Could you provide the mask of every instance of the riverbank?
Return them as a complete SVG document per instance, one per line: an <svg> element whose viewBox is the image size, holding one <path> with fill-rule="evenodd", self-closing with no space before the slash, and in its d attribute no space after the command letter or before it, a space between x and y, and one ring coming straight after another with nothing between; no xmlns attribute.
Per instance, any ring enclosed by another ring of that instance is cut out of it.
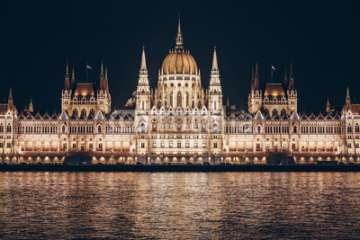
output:
<svg viewBox="0 0 360 240"><path fill-rule="evenodd" d="M260 171L264 172L268 171L279 172L312 172L323 171L360 172L360 165L294 165L282 166L260 165L85 165L81 166L59 165L0 165L0 171L3 172L28 171L39 171L62 172L238 172L244 171L242 172Z"/></svg>

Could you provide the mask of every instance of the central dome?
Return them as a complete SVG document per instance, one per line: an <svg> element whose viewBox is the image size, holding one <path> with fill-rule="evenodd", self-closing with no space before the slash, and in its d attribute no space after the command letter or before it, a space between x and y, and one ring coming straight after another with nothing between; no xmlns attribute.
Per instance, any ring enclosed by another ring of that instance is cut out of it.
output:
<svg viewBox="0 0 360 240"><path fill-rule="evenodd" d="M161 68L161 73L166 75L169 74L177 74L196 75L198 74L198 70L196 61L190 53L190 52L185 50L183 46L183 39L181 31L180 23L179 19L176 40L176 45L174 49L170 51L163 61Z"/></svg>
<svg viewBox="0 0 360 240"><path fill-rule="evenodd" d="M192 74L196 75L198 70L196 61L190 53L190 52L182 50L174 50L170 51L168 55L165 58L162 64L161 69L161 73L166 74Z"/></svg>

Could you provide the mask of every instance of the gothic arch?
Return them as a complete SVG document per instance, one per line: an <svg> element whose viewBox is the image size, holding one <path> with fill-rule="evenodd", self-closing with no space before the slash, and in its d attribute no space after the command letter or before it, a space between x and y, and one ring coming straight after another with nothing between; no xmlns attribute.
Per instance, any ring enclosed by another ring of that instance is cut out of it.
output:
<svg viewBox="0 0 360 240"><path fill-rule="evenodd" d="M177 93L177 107L182 107L182 95L180 91Z"/></svg>
<svg viewBox="0 0 360 240"><path fill-rule="evenodd" d="M87 113L85 109L82 109L81 112L80 117L81 119L85 119L87 117Z"/></svg>

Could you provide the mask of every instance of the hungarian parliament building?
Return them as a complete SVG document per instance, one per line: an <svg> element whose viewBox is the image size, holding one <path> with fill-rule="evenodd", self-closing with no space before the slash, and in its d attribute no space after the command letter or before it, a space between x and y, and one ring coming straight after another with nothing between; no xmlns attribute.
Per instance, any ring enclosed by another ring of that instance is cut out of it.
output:
<svg viewBox="0 0 360 240"><path fill-rule="evenodd" d="M113 109L107 69L101 63L99 84L76 80L73 67L66 66L63 89L61 93L61 111L56 114L37 114L31 101L24 111L18 111L10 89L7 103L0 104L0 164L63 164L68 155L85 154L90 157L92 164L169 164L207 164L211 165L224 164L267 164L273 154L284 154L291 157L296 164L314 164L326 161L334 161L345 164L360 163L360 104L352 103L348 88L342 109L337 111L327 103L323 113L316 114L299 114L298 109L298 98L292 66L285 76L286 81L261 83L258 63L253 68L251 74L251 86L248 96L248 109L239 111L223 101L223 92L216 48L213 51L208 88L203 88L200 70L190 51L185 49L179 21L178 25L175 46L165 57L158 72L157 87L151 88L149 84L145 50L142 50L137 86L132 96L121 109Z"/></svg>

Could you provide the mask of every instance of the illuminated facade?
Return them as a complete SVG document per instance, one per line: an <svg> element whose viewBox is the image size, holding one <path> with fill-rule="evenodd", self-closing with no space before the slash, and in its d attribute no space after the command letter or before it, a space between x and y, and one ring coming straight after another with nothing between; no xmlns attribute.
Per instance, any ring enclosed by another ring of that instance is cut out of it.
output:
<svg viewBox="0 0 360 240"><path fill-rule="evenodd" d="M291 66L287 79L287 84L277 83L266 83L264 88L260 87L259 65L253 69L247 111L237 111L224 104L220 73L216 51L214 48L208 89L203 88L200 70L190 52L184 48L182 35L179 22L175 46L164 59L158 74L157 86L152 90L149 84L145 50L142 50L137 88L123 109L111 110L111 96L109 88L107 70L101 63L99 86L75 80L74 70L66 66L64 85L61 97L61 113L51 115L35 113L32 101L25 111L20 112L16 109L11 90L6 104L0 104L0 162L17 164L22 163L44 163L61 164L67 154L85 153L91 155L93 163L117 164L266 164L271 154L278 153L285 153L292 156L296 163L316 163L317 161L360 162L360 104L352 104L348 89L344 106L341 112L333 111L328 102L325 114L307 115L298 113L294 73Z"/></svg>

